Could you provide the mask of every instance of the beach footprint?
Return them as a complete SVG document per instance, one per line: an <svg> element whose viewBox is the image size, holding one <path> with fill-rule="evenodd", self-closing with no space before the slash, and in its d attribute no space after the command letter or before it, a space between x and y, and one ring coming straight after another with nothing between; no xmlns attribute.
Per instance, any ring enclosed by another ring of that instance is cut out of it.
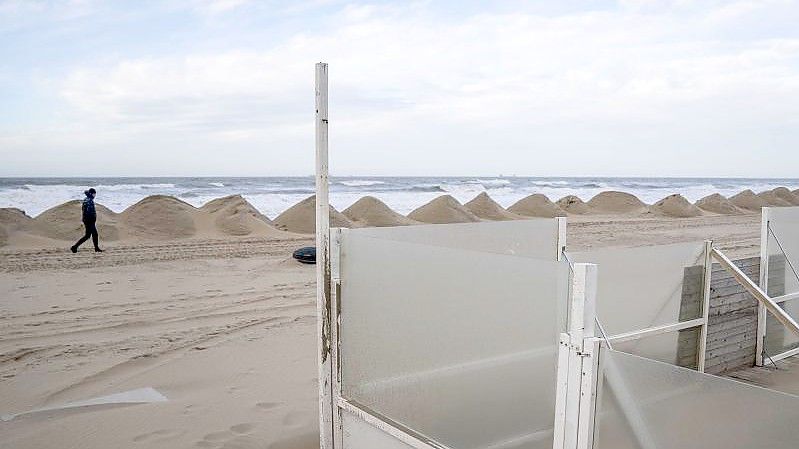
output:
<svg viewBox="0 0 799 449"><path fill-rule="evenodd" d="M180 436L185 432L175 429L160 429L153 432L146 433L135 436L132 441L136 443L152 443L166 441L170 439L175 438Z"/></svg>
<svg viewBox="0 0 799 449"><path fill-rule="evenodd" d="M259 402L255 404L257 408L263 411L268 411L273 410L282 406L284 404L281 402Z"/></svg>

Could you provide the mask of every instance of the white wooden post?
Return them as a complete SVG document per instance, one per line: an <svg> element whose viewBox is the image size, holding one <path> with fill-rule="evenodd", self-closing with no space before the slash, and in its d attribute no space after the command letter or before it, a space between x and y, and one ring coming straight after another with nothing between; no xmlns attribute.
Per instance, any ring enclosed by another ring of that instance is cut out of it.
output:
<svg viewBox="0 0 799 449"><path fill-rule="evenodd" d="M319 413L320 449L333 449L333 400L332 393L333 385L331 349L331 270L329 252L330 247L329 218L328 153L328 65L324 63L317 63L315 69L315 101L316 105L315 122L316 178L316 263L317 303L318 359Z"/></svg>
<svg viewBox="0 0 799 449"><path fill-rule="evenodd" d="M568 332L561 335L558 357L558 375L556 393L556 410L553 449L590 449L593 443L593 429L596 393L597 365L596 361L598 340L594 339L596 316L597 268L595 264L577 263L573 265L569 306Z"/></svg>
<svg viewBox="0 0 799 449"><path fill-rule="evenodd" d="M702 318L704 323L701 328L700 332L698 348L697 370L700 372L705 372L706 358L709 314L712 270L712 241L708 239L705 244L703 283L702 304Z"/></svg>
<svg viewBox="0 0 799 449"><path fill-rule="evenodd" d="M759 286L764 292L768 292L769 246L768 248L769 238L769 232L770 208L761 208L761 232L760 255L759 278ZM755 364L758 366L764 366L764 347L766 331L767 310L764 304L758 301L758 315L757 326L756 349L756 359Z"/></svg>

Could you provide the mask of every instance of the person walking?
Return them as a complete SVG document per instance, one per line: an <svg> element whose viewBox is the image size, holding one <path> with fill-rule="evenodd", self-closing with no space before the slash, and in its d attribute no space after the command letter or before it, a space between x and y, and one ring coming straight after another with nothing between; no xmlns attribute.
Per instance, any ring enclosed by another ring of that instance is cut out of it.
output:
<svg viewBox="0 0 799 449"><path fill-rule="evenodd" d="M103 252L98 243L99 237L96 225L97 216L94 201L96 191L93 187L84 192L86 196L82 204L82 220L85 227L85 235L77 241L77 243L70 248L72 253L76 253L80 245L82 244L91 237L94 245L95 252Z"/></svg>

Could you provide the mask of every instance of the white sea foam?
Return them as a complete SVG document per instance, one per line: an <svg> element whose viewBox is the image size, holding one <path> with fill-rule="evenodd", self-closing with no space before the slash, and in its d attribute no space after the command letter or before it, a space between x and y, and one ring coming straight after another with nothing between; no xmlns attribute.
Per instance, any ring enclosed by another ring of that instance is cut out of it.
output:
<svg viewBox="0 0 799 449"><path fill-rule="evenodd" d="M347 180L345 181L339 181L338 183L345 186L352 187L363 187L386 184L384 181L370 180Z"/></svg>

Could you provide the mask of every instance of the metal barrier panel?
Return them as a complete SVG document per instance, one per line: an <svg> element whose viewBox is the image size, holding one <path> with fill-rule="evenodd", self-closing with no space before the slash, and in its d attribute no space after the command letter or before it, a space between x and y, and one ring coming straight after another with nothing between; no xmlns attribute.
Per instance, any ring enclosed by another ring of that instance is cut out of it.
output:
<svg viewBox="0 0 799 449"><path fill-rule="evenodd" d="M799 207L786 207L782 208L765 208L763 214L766 225L766 240L762 244L767 245L764 254L768 259L760 263L765 267L765 276L761 277L766 284L766 291L770 297L775 298L780 306L794 319L799 319L799 302L796 297L779 302L779 298L794 293L799 293L799 243ZM788 331L770 314L765 314L766 321L764 341L764 348L766 355L779 359L799 350L799 337Z"/></svg>
<svg viewBox="0 0 799 449"><path fill-rule="evenodd" d="M453 448L503 447L551 448L554 415L556 348L559 331L559 308L566 303L568 284L568 263L554 260L555 236L548 240L548 258L523 257L453 248L448 244L481 247L474 234L461 235L453 228L446 247L417 243L432 238L436 241L447 232L430 238L423 228L419 236L404 230L389 236L403 241L377 238L370 232L346 231L341 236L339 352L342 396L347 401L440 444ZM537 245L529 245L529 253L536 254ZM508 243L520 237L507 235Z"/></svg>
<svg viewBox="0 0 799 449"><path fill-rule="evenodd" d="M705 303L705 276L706 242L689 242L667 245L627 248L604 248L568 254L572 262L590 262L598 265L598 285L596 311L597 317L614 348L663 361L693 368L697 366L700 355L701 326L707 324L702 314Z"/></svg>
<svg viewBox="0 0 799 449"><path fill-rule="evenodd" d="M799 397L769 390L612 350L602 349L600 353L603 375L601 399L597 407L595 442L596 449L749 449L756 448L787 449L796 448L799 443Z"/></svg>

